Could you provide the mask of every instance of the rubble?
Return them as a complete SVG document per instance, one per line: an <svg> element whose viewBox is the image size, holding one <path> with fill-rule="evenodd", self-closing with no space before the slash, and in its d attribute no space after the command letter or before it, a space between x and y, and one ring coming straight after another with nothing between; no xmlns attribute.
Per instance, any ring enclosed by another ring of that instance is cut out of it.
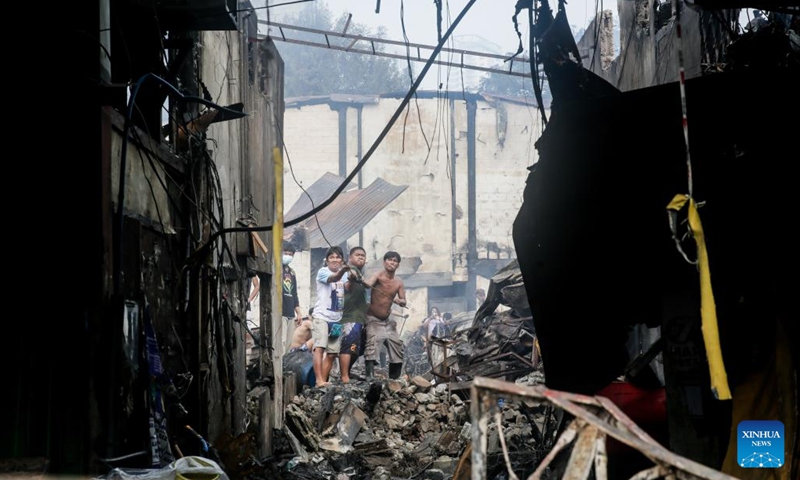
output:
<svg viewBox="0 0 800 480"><path fill-rule="evenodd" d="M430 354L419 331L407 341L405 376L398 380L388 379L383 368L376 368L377 379L370 382L356 381L346 385L336 383L323 389L299 384L297 394L285 406L285 428L276 431L275 458L278 477L311 479L372 478L452 479L468 471L471 452L470 399L471 381L478 376L500 378L528 386L543 384L544 376L536 349L535 332L518 265L513 260L491 279L486 299L477 311L458 313L447 322L447 338L431 338L432 347L440 349L437 355ZM517 470L531 473L555 440L555 432L564 426L564 416L555 409L498 399L498 417L488 428L487 466L498 474L504 473L506 463L512 462ZM300 366L309 362L299 358L287 363L286 369L302 376ZM361 365L355 364L352 376L359 380Z"/></svg>
<svg viewBox="0 0 800 480"><path fill-rule="evenodd" d="M275 443L281 447L273 456L284 459L279 466L281 478L327 479L350 478L393 479L397 478L452 479L470 443L469 400L452 392L447 383L434 384L421 377L397 381L381 379L370 382L357 382L345 385L335 385L321 389L305 387L286 408L286 427L281 433L288 441ZM547 423L545 417L552 412L504 401L501 407L504 436L511 456L521 465L530 464L530 472L546 451L535 439L542 439L541 428ZM496 427L492 427L493 432L488 453L497 465L504 464ZM371 405L367 398L379 390L378 401ZM530 454L541 449L542 455Z"/></svg>
<svg viewBox="0 0 800 480"><path fill-rule="evenodd" d="M447 338L433 338L431 342L444 355L429 357L420 332L411 337L406 347L406 373L412 377L420 377L432 383L442 382L457 383L456 390L469 387L469 380L479 376L513 381L525 376L526 385L544 384L544 373L537 345L535 328L520 269L516 260L512 260L491 278L486 298L477 311L457 314L446 323L449 334Z"/></svg>
<svg viewBox="0 0 800 480"><path fill-rule="evenodd" d="M655 466L641 475L679 472L690 478L709 480L731 480L726 476L673 454L657 443L608 399L572 394L545 388L535 331L518 265L514 260L492 277L485 301L475 313L458 315L449 321L447 338L432 338L431 343L443 349L442 360L433 365L424 344L413 354L424 355L424 360L406 360L406 374L399 379L389 379L385 368L378 366L375 380L363 381L360 363L355 363L350 384L341 384L332 372L333 384L319 389L306 384L299 387L296 395L286 400L284 428L276 431L268 475L252 477L263 478L326 480L367 479L393 480L397 479L464 480L472 477L513 479L526 478L586 478L593 473L598 480L610 479L605 439L622 442L652 460ZM250 393L252 399L257 399L262 386ZM299 359L290 365L305 365L307 360Z"/></svg>

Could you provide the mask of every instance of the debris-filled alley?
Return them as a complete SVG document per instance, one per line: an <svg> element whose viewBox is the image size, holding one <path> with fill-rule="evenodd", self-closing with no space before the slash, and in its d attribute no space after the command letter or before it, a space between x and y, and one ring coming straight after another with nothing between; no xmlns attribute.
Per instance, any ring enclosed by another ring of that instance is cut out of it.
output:
<svg viewBox="0 0 800 480"><path fill-rule="evenodd" d="M30 169L46 216L57 217L58 232L25 236L26 248L49 263L22 267L35 318L6 321L10 369L0 446L0 478L95 480L792 480L800 479L800 316L795 300L800 288L795 212L799 209L794 138L800 130L800 7L786 0L630 0L614 2L523 0L403 2L324 0L100 0L57 4L46 14L61 23L56 48L67 59L66 81L51 70L39 76L63 90L57 106L45 105L27 125L47 126L46 142L29 142L34 161L15 162ZM57 122L42 121L57 107Z"/></svg>

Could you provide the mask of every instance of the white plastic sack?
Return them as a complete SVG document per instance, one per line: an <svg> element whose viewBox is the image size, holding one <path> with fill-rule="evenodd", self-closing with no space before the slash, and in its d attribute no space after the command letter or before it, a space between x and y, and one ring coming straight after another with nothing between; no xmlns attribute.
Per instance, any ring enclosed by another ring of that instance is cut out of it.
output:
<svg viewBox="0 0 800 480"><path fill-rule="evenodd" d="M207 458L196 456L188 456L176 460L164 468L151 470L135 469L124 469L116 468L110 472L104 477L98 477L107 480L176 480L178 474L188 479L191 479L196 476L202 476L208 478L218 475L220 480L229 480L229 478L219 465L215 462Z"/></svg>

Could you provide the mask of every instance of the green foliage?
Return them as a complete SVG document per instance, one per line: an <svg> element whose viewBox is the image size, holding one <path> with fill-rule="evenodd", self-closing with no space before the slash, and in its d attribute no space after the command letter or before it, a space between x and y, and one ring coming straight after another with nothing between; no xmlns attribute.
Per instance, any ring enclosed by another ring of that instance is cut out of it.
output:
<svg viewBox="0 0 800 480"><path fill-rule="evenodd" d="M276 42L285 64L285 97L346 93L370 95L407 91L410 85L407 76L400 68L397 60L367 54L353 53L285 42ZM328 31L343 31L347 18L346 14L334 21L332 12L324 2L318 1L310 4L295 16L287 18L285 22L294 25ZM364 25L351 21L347 34L361 35L385 38L386 33L383 27L374 32ZM325 38L319 34L302 32L286 32L287 37L319 43L325 43ZM330 44L346 47L351 44L351 39L329 36ZM371 50L369 42L359 41L351 48ZM384 51L384 47L375 44L376 51Z"/></svg>

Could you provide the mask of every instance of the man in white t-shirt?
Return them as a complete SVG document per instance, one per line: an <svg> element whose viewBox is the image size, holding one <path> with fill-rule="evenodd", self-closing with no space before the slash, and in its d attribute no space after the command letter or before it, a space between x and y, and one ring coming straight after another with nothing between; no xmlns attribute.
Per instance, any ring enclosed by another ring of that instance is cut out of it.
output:
<svg viewBox="0 0 800 480"><path fill-rule="evenodd" d="M312 317L313 367L315 374L317 387L323 387L327 385L330 372L341 347L341 321L344 304L344 285L347 280L348 267L343 264L343 253L340 247L332 246L326 253L325 265L318 271L316 282L317 295Z"/></svg>

